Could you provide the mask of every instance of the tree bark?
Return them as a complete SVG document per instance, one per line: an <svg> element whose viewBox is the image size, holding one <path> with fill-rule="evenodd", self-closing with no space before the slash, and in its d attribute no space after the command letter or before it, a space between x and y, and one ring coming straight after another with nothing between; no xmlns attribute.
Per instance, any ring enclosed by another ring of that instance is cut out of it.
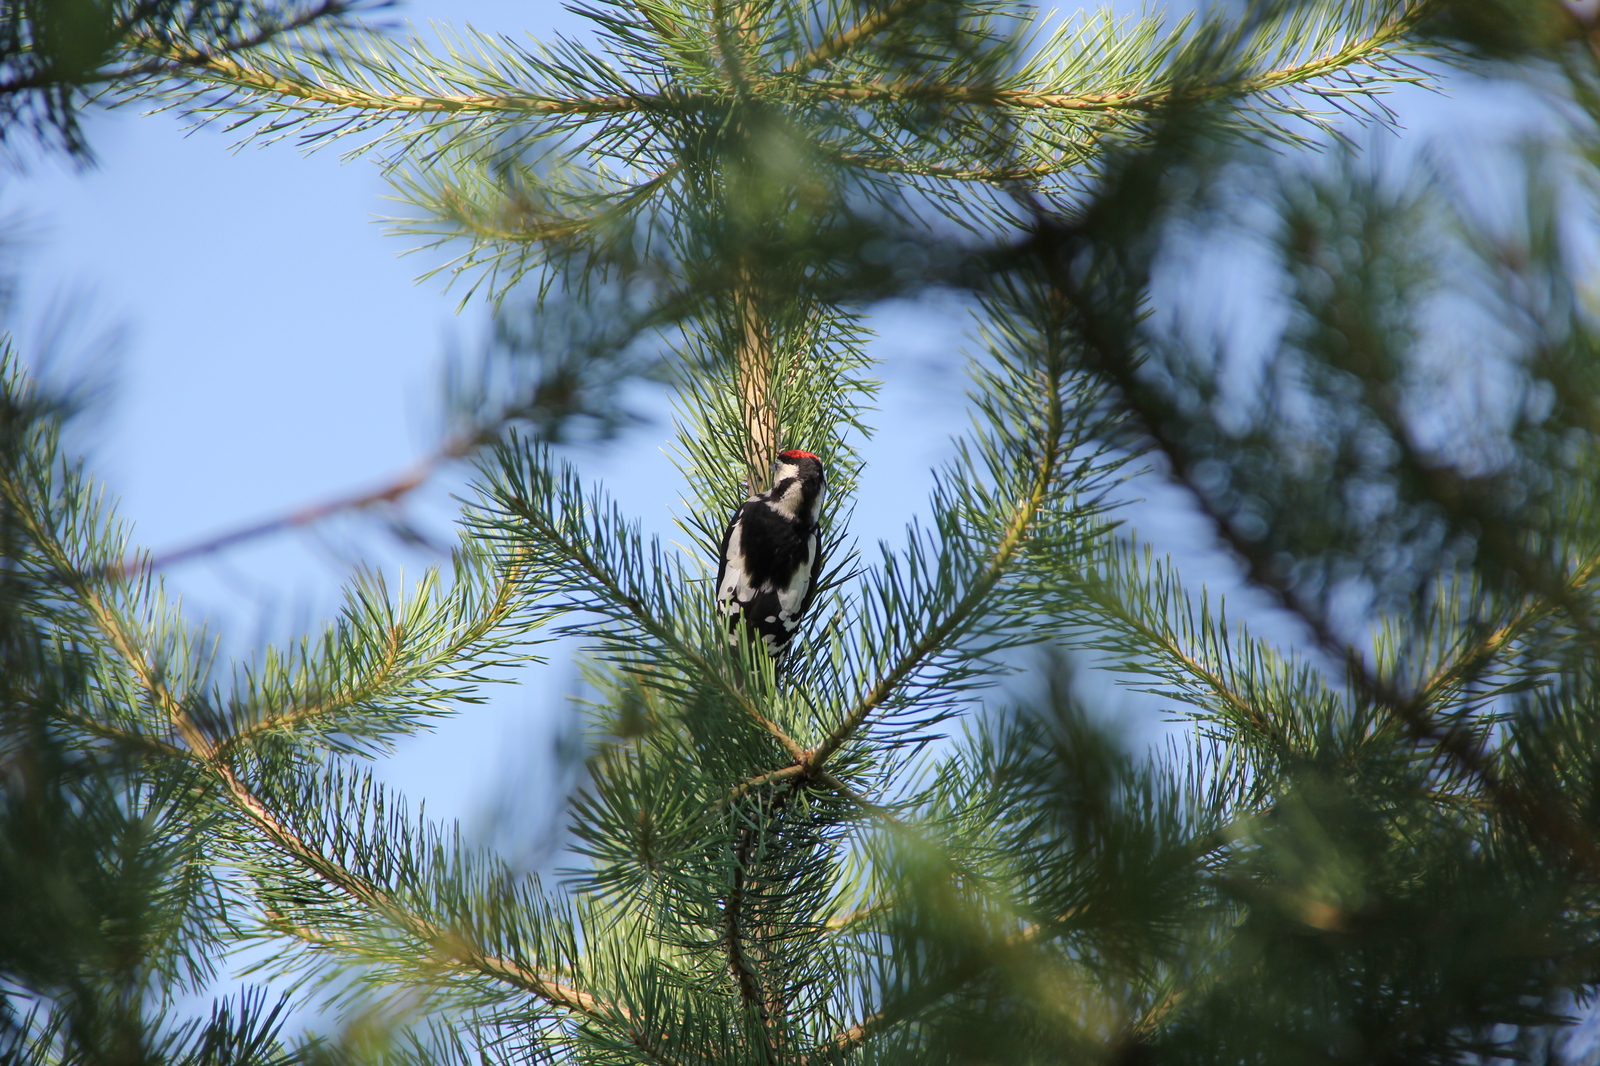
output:
<svg viewBox="0 0 1600 1066"><path fill-rule="evenodd" d="M748 267L742 273L741 282L735 293L735 306L740 332L738 370L741 413L745 429L745 452L747 495L756 495L770 487L771 470L776 458L779 438L778 414L773 395L774 365L770 324L762 314L757 287Z"/></svg>

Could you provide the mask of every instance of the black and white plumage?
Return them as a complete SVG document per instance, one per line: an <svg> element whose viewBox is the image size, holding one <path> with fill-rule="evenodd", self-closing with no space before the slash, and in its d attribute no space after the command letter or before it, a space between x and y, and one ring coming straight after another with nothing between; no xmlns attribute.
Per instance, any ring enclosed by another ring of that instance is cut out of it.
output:
<svg viewBox="0 0 1600 1066"><path fill-rule="evenodd" d="M776 656L790 640L811 600L821 563L821 545L818 521L825 481L821 460L809 451L789 450L779 455L772 489L752 497L735 511L722 541L716 586L718 607L728 618L729 643L737 647L741 620L753 638L760 638L769 654Z"/></svg>

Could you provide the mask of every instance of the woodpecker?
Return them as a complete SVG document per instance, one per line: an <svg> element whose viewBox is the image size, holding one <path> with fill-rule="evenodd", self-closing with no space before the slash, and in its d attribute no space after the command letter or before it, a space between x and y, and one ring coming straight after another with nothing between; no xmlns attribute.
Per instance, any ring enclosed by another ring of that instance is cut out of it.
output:
<svg viewBox="0 0 1600 1066"><path fill-rule="evenodd" d="M789 449L778 456L773 487L768 492L752 496L735 511L722 540L716 586L718 607L728 618L729 644L737 647L740 617L753 638L760 637L769 655L777 656L791 637L810 602L822 561L818 519L825 481L821 459L809 452Z"/></svg>

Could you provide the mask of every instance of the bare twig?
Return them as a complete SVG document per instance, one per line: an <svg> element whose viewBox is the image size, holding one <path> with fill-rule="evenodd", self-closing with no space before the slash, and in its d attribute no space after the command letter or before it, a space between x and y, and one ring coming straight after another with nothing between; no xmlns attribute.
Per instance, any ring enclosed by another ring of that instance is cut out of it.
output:
<svg viewBox="0 0 1600 1066"><path fill-rule="evenodd" d="M314 504L161 554L132 558L113 568L113 576L129 577L148 571L160 570L185 561L211 554L266 536L315 524L342 513L396 502L421 486L442 467L469 454L476 445L476 440L460 440L451 443L389 480L372 489L336 497Z"/></svg>

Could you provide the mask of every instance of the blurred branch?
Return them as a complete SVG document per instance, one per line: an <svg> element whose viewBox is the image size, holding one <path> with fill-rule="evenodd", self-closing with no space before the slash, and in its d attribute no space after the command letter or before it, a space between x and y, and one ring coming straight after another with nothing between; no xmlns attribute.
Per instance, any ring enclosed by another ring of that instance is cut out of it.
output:
<svg viewBox="0 0 1600 1066"><path fill-rule="evenodd" d="M458 438L387 482L367 491L335 497L162 554L136 557L125 561L115 569L115 576L133 576L144 572L158 570L274 534L311 525L343 513L383 504L395 503L424 484L441 467L471 454L481 443L480 438Z"/></svg>
<svg viewBox="0 0 1600 1066"><path fill-rule="evenodd" d="M856 46L892 26L896 20L931 0L893 0L847 29L829 36L810 51L784 68L783 74L802 74L842 56Z"/></svg>
<svg viewBox="0 0 1600 1066"><path fill-rule="evenodd" d="M186 48L177 44L155 44L149 38L133 37L128 43L152 57L146 62L103 69L91 76L74 82L78 86L101 84L136 77L181 73L185 70L223 61L234 53L259 47L282 35L307 27L320 20L333 18L363 9L364 5L350 0L323 0L317 6L281 22L267 23L246 36L218 42L207 48ZM58 80L59 76L47 68L30 74L0 81L0 94L41 88ZM130 19L118 36L132 33L134 19Z"/></svg>
<svg viewBox="0 0 1600 1066"><path fill-rule="evenodd" d="M1035 226L1028 251L1064 307L1072 309L1090 366L1115 388L1139 433L1167 459L1171 478L1188 492L1219 538L1245 565L1247 580L1304 623L1317 646L1342 666L1350 682L1371 703L1386 710L1419 743L1429 745L1473 779L1507 811L1591 872L1600 872L1600 847L1561 809L1545 798L1501 777L1474 730L1460 723L1442 724L1431 714L1429 687L1410 695L1400 692L1371 668L1359 651L1336 632L1324 612L1311 609L1295 595L1269 553L1239 533L1197 482L1195 457L1178 432L1182 423L1169 400L1137 373L1139 364L1120 314L1114 319L1099 306L1104 295L1091 292L1079 280L1078 264L1091 245L1087 222L1068 223L1034 202ZM1084 218L1093 219L1093 207Z"/></svg>
<svg viewBox="0 0 1600 1066"><path fill-rule="evenodd" d="M68 154L86 159L90 152L79 127L78 112L99 93L147 79L177 77L315 25L333 22L383 3L370 0L320 0L305 8L263 0L12 0L0 6L0 142L22 127L39 134L51 131Z"/></svg>

